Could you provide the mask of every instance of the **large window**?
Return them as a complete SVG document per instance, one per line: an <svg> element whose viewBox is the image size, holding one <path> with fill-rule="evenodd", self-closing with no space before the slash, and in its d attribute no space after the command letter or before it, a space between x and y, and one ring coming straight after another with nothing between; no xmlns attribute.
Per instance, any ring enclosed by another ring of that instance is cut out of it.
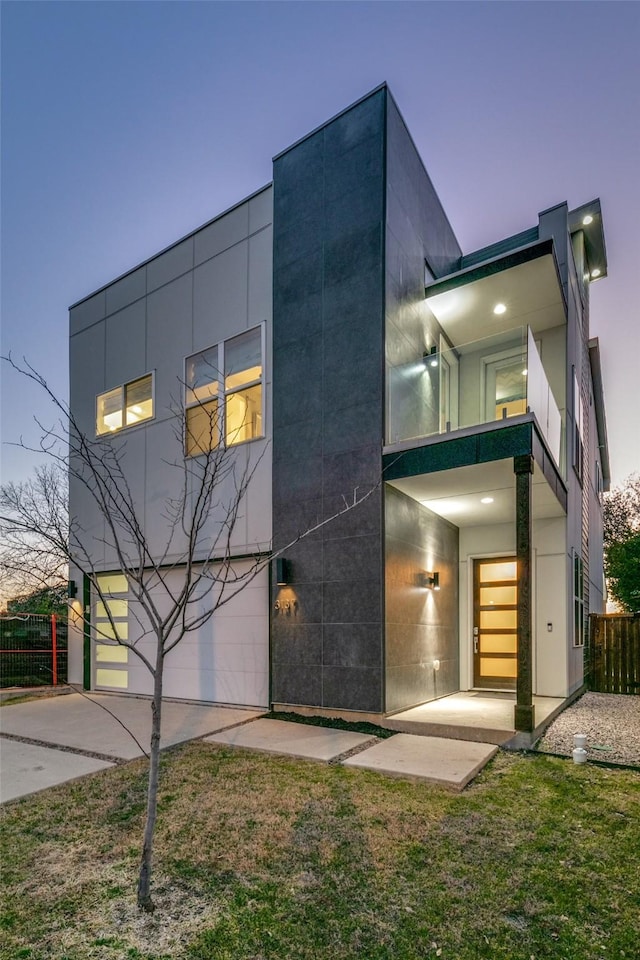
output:
<svg viewBox="0 0 640 960"><path fill-rule="evenodd" d="M263 437L263 328L258 327L187 358L185 368L185 448L188 456L196 456L217 447L223 437L227 447Z"/></svg>
<svg viewBox="0 0 640 960"><path fill-rule="evenodd" d="M96 403L96 435L102 435L119 431L125 428L134 426L153 417L153 374L150 373L140 378L98 395Z"/></svg>

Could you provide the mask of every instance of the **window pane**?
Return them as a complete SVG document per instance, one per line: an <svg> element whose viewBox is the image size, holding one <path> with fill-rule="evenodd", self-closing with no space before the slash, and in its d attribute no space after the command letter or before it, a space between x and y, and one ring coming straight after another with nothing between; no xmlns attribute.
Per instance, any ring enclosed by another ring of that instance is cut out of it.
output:
<svg viewBox="0 0 640 960"><path fill-rule="evenodd" d="M114 594L128 592L128 583L125 574L100 574L98 577L98 582L103 593Z"/></svg>
<svg viewBox="0 0 640 960"><path fill-rule="evenodd" d="M517 610L507 610L496 609L494 610L482 610L480 613L480 629L513 630L517 630Z"/></svg>
<svg viewBox="0 0 640 960"><path fill-rule="evenodd" d="M507 580L516 580L516 561L507 561L505 562L485 562L480 565L480 581L483 583Z"/></svg>
<svg viewBox="0 0 640 960"><path fill-rule="evenodd" d="M206 403L201 403L187 409L185 420L185 447L187 456L197 456L210 451L220 443L220 428L218 404L217 399Z"/></svg>
<svg viewBox="0 0 640 960"><path fill-rule="evenodd" d="M214 346L187 359L185 375L186 385L186 400L187 404L208 400L217 394L218 390L219 371L218 364L218 348Z"/></svg>
<svg viewBox="0 0 640 960"><path fill-rule="evenodd" d="M480 634L479 646L481 654L495 653L510 654L517 654L517 636L514 632L513 634Z"/></svg>
<svg viewBox="0 0 640 960"><path fill-rule="evenodd" d="M260 327L225 342L224 354L225 366L225 389L233 389L261 378L262 374L261 339L261 332Z"/></svg>
<svg viewBox="0 0 640 960"><path fill-rule="evenodd" d="M114 687L124 689L128 687L128 670L108 669L100 668L96 670L96 686L103 686Z"/></svg>
<svg viewBox="0 0 640 960"><path fill-rule="evenodd" d="M262 436L262 388L260 384L246 390L231 394L226 399L226 442L228 446Z"/></svg>
<svg viewBox="0 0 640 960"><path fill-rule="evenodd" d="M99 662L122 663L127 663L129 651L127 647L115 645L96 643L96 660Z"/></svg>
<svg viewBox="0 0 640 960"><path fill-rule="evenodd" d="M517 676L517 662L515 658L486 658L480 657L480 675L483 677L492 677L511 678L515 679Z"/></svg>
<svg viewBox="0 0 640 960"><path fill-rule="evenodd" d="M153 417L152 382L152 375L148 375L125 386L126 398L126 425L128 426Z"/></svg>
<svg viewBox="0 0 640 960"><path fill-rule="evenodd" d="M517 602L517 586L512 586L482 587L480 590L480 603L482 606L493 605L506 605L504 604L515 605Z"/></svg>
<svg viewBox="0 0 640 960"><path fill-rule="evenodd" d="M96 639L128 640L128 621L116 621L116 630L109 621L100 621L95 623Z"/></svg>
<svg viewBox="0 0 640 960"><path fill-rule="evenodd" d="M128 617L128 601L119 599L110 599L106 605L101 601L97 601L96 606L96 619L108 619L107 607L110 612L112 617L115 619L119 618L124 619Z"/></svg>
<svg viewBox="0 0 640 960"><path fill-rule="evenodd" d="M122 387L100 394L97 398L96 431L98 435L100 435L121 429L123 425L122 414Z"/></svg>

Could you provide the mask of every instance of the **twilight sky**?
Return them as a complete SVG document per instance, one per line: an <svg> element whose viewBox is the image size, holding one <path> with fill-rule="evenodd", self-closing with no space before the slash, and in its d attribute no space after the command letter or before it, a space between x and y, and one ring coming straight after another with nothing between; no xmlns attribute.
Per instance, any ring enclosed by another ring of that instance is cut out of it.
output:
<svg viewBox="0 0 640 960"><path fill-rule="evenodd" d="M613 481L618 482L640 467L639 401L640 329L636 283L640 260L637 223L640 211L640 4L631 2L235 2L2 2L2 352L27 357L61 396L67 396L67 307L270 181L271 157L383 81L388 81L465 253L536 224L538 212L565 199L571 209L599 196L602 202L610 277L591 286L591 331L601 342ZM53 410L24 382L2 369L2 480L25 478L31 461L6 442L35 436L34 413L50 424Z"/></svg>

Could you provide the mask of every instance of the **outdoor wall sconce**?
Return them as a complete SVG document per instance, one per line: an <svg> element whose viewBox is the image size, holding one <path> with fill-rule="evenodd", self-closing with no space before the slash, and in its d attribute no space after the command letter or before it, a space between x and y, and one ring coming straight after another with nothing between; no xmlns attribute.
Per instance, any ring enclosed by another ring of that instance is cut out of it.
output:
<svg viewBox="0 0 640 960"><path fill-rule="evenodd" d="M436 367L438 366L438 362L437 355L438 351L436 345L433 345L430 349L425 351L423 355L423 362L425 366Z"/></svg>
<svg viewBox="0 0 640 960"><path fill-rule="evenodd" d="M439 574L438 570L433 572L427 572L419 574L419 585L424 588L438 591L440 589L439 578Z"/></svg>
<svg viewBox="0 0 640 960"><path fill-rule="evenodd" d="M275 573L275 578L277 585L288 585L291 581L291 570L289 561L283 558L276 558L274 563Z"/></svg>
<svg viewBox="0 0 640 960"><path fill-rule="evenodd" d="M73 580L69 580L67 590L68 596L71 600L77 596L77 583Z"/></svg>

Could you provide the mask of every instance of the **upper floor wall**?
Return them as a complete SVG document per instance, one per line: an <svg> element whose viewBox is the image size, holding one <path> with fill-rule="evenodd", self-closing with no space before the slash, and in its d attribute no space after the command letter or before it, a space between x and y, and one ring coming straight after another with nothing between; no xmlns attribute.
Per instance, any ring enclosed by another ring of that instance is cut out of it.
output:
<svg viewBox="0 0 640 960"><path fill-rule="evenodd" d="M184 407L189 395L185 385L189 375L186 359L210 348L226 346L228 359L243 346L231 339L246 331L257 330L261 341L261 368L258 387L250 397L235 395L235 406L260 394L259 405L255 403L253 434L261 439L238 443L233 452L239 470L259 461L257 473L232 535L234 553L250 552L271 544L271 509L270 490L272 274L272 189L270 185L163 252L70 309L70 403L80 429L88 438L113 431L113 442L123 447L125 469L139 517L155 552L163 551L166 540L166 501L179 487L178 467L184 462ZM151 386L151 398L136 406L132 400L120 420L96 408L99 395L123 396L119 406L127 405L127 386L132 388L146 377ZM99 532L101 520L80 489L71 489L72 508L82 516L84 527ZM220 373L221 389L229 386L229 377ZM110 559L107 554L97 560L109 568ZM135 411L144 411L139 420Z"/></svg>

